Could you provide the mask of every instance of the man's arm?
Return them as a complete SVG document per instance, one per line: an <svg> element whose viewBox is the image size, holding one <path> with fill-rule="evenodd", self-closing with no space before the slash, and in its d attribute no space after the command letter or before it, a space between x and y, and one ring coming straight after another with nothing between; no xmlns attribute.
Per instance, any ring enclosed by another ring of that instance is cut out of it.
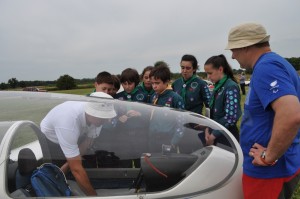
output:
<svg viewBox="0 0 300 199"><path fill-rule="evenodd" d="M266 149L258 143L255 143L249 153L249 155L254 157L253 164L256 165L262 165L267 166L261 161L260 156L263 151L266 150L265 162L272 163L283 155L291 144L296 136L300 127L300 105L299 100L296 96L290 95L285 96L281 97L274 101L271 106L275 113L274 121L273 125L271 138Z"/></svg>
<svg viewBox="0 0 300 199"><path fill-rule="evenodd" d="M79 148L81 156L82 155L84 155L88 149L88 148L92 147L94 139L86 136L84 140L80 143Z"/></svg>
<svg viewBox="0 0 300 199"><path fill-rule="evenodd" d="M94 139L92 138L86 137L84 141L80 144L79 148L81 156L82 155L84 155L88 148L92 146L93 142ZM67 161L61 168L62 171L66 174L69 170L69 168L70 170L69 165Z"/></svg>
<svg viewBox="0 0 300 199"><path fill-rule="evenodd" d="M290 95L285 96L281 97L276 100L271 104L272 108L275 112L274 122L273 124L272 135L269 143L267 147L266 162L271 162L281 157L289 147L296 136L298 132L300 125L300 105L299 100L296 96Z"/></svg>
<svg viewBox="0 0 300 199"><path fill-rule="evenodd" d="M77 183L84 193L88 196L93 196L97 195L96 191L95 191L90 182L86 172L82 165L82 162L80 154L79 156L78 156L71 158L67 158L67 161L71 171L76 180Z"/></svg>

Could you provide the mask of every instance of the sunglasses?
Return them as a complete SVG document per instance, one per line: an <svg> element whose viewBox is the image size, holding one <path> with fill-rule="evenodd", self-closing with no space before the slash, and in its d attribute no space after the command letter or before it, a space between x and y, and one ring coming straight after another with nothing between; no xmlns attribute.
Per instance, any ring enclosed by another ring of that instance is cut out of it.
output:
<svg viewBox="0 0 300 199"><path fill-rule="evenodd" d="M183 69L189 70L193 69L193 67L187 66L181 66L181 70L185 70Z"/></svg>

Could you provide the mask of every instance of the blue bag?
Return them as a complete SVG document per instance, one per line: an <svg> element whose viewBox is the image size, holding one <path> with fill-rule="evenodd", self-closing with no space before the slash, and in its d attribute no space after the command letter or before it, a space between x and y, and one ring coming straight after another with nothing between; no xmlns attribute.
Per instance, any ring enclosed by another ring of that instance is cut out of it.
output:
<svg viewBox="0 0 300 199"><path fill-rule="evenodd" d="M71 196L71 191L67 183L66 177L65 176L61 169L57 166L51 163L45 163L36 169L33 173L31 177L31 184L36 194L36 196Z"/></svg>

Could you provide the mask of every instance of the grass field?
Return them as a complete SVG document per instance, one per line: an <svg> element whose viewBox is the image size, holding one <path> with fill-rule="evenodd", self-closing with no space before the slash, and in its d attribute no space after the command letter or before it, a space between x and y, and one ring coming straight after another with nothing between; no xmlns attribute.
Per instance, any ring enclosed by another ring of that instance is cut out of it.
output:
<svg viewBox="0 0 300 199"><path fill-rule="evenodd" d="M81 95L85 95L90 93L93 92L93 88L86 88L82 89L68 90L56 91L52 91L58 93L76 94ZM300 199L300 182L299 182L296 190L292 198L293 199ZM243 110L243 106L245 99L245 95L242 95L241 98L241 104ZM240 126L241 118L238 123L238 127ZM246 86L246 91L248 91L248 89Z"/></svg>
<svg viewBox="0 0 300 199"><path fill-rule="evenodd" d="M64 90L52 91L50 92L60 93L71 94L84 95L88 94L92 92L93 92L94 88L85 88L83 89L78 89L68 90Z"/></svg>

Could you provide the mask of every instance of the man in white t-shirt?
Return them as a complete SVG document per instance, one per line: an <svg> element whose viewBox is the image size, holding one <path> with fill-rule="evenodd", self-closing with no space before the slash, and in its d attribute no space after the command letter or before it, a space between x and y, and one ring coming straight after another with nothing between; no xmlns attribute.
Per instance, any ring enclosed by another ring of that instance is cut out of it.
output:
<svg viewBox="0 0 300 199"><path fill-rule="evenodd" d="M87 149L92 145L93 139L99 136L102 126L116 116L113 104L108 100L101 102L88 102L68 101L54 107L46 116L42 121L40 125L41 126L41 130L46 136L50 151L52 160L54 163L61 167L64 172L66 172L70 169L79 186L86 195L96 195L96 192L92 186L87 175L87 174L82 165L82 161L81 154L84 154ZM111 96L107 95L103 96L111 99ZM82 139L82 142L78 142Z"/></svg>

